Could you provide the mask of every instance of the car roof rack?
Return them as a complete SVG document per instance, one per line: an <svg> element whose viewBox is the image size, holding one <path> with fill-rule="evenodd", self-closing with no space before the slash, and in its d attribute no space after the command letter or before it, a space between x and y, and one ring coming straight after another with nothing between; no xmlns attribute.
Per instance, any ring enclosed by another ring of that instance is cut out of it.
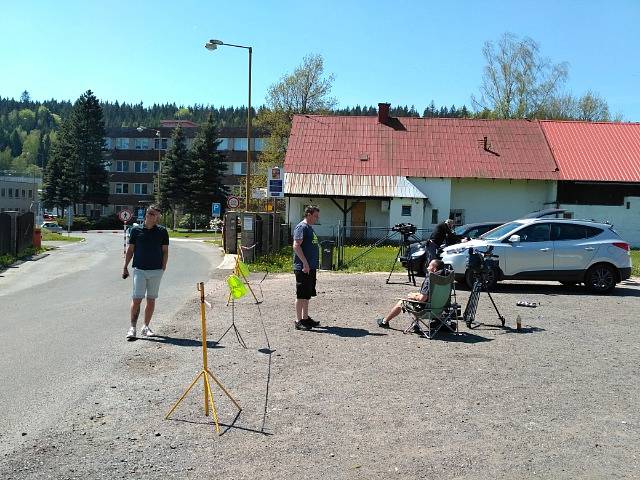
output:
<svg viewBox="0 0 640 480"><path fill-rule="evenodd" d="M556 209L546 209L529 213L529 214L523 216L522 219L529 219L540 218L548 216L561 214L566 212L566 209L560 209L554 208Z"/></svg>

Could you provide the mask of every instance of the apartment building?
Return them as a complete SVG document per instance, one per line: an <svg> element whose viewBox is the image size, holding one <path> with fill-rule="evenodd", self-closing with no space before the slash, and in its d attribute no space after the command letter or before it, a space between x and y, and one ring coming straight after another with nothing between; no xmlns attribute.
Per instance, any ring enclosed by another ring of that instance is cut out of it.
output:
<svg viewBox="0 0 640 480"><path fill-rule="evenodd" d="M38 189L42 183L41 177L30 177L6 175L0 175L0 212L9 211L18 211L22 213L30 211L37 212L38 194Z"/></svg>
<svg viewBox="0 0 640 480"><path fill-rule="evenodd" d="M108 215L119 212L126 207L137 213L154 201L154 193L157 188L159 174L164 156L172 144L171 133L178 124L183 127L187 141L187 147L191 148L197 132L197 124L189 121L175 120L161 121L161 126L157 128L107 128L105 140L105 149L109 157L109 204L91 211L93 216ZM247 145L246 130L242 128L222 128L220 132L221 145L217 148L225 154L227 167L227 174L224 181L232 193L239 194L246 174L246 155ZM252 162L256 161L257 155L264 147L266 134L258 129L254 134L257 138L252 138Z"/></svg>

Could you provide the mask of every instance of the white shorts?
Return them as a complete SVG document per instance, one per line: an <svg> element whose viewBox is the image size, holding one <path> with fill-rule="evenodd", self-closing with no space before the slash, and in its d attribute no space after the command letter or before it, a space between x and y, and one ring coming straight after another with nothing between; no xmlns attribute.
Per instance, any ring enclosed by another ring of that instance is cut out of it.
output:
<svg viewBox="0 0 640 480"><path fill-rule="evenodd" d="M161 280L164 272L162 269L154 270L142 270L137 268L133 268L133 290L132 299L141 299L145 297L149 299L154 299L158 297L158 294Z"/></svg>

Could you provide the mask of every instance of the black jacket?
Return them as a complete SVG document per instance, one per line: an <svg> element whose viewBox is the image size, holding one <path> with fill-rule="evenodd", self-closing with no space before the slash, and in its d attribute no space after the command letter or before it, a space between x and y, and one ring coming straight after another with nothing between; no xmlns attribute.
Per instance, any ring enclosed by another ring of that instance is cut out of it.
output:
<svg viewBox="0 0 640 480"><path fill-rule="evenodd" d="M438 247L444 243L450 245L458 242L458 236L454 233L446 222L441 222L443 223L438 224L435 229L430 236L430 240L434 242Z"/></svg>

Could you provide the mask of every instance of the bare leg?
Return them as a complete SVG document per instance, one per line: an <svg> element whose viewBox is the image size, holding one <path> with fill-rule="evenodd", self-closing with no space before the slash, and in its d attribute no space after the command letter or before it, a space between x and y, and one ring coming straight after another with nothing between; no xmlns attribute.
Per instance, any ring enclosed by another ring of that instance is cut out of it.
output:
<svg viewBox="0 0 640 480"><path fill-rule="evenodd" d="M308 313L308 306L309 300L307 299L296 299L296 308L297 320L299 321L306 317Z"/></svg>
<svg viewBox="0 0 640 480"><path fill-rule="evenodd" d="M137 321L140 311L140 307L142 299L132 299L132 302L130 310L130 316L131 326L135 328L137 323Z"/></svg>
<svg viewBox="0 0 640 480"><path fill-rule="evenodd" d="M388 324L390 320L398 316L402 311L402 301L399 301L388 313L383 320L384 322Z"/></svg>
<svg viewBox="0 0 640 480"><path fill-rule="evenodd" d="M155 299L147 298L146 301L146 305L144 313L144 322L145 326L149 326L152 316L154 312L155 304Z"/></svg>

